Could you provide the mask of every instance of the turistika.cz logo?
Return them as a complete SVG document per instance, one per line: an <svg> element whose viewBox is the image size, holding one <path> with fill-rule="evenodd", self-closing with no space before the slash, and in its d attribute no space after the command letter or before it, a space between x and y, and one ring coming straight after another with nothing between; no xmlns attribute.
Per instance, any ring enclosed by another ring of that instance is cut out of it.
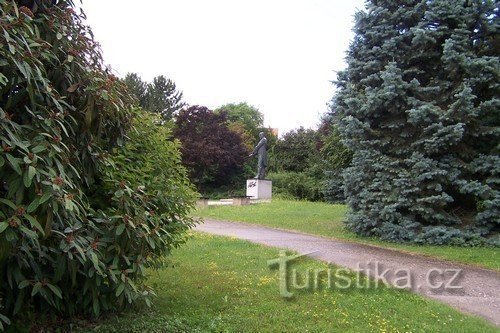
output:
<svg viewBox="0 0 500 333"><path fill-rule="evenodd" d="M383 269L383 265L376 261L371 261L363 265L359 263L357 268L354 272L346 268L336 267L329 263L327 268L317 268L315 269L307 268L300 275L296 268L291 268L293 262L300 258L319 252L317 251L303 254L291 255L287 255L285 250L281 250L277 258L268 260L267 264L271 269L278 268L279 278L279 292L282 297L289 298L295 295L289 290L307 290L316 291L320 289L375 289L382 285L386 286L390 286L400 289L419 289L424 287L435 293L439 293L445 291L450 292L455 292L464 288L460 285L462 274L462 269L444 269L433 268L428 270L425 276L424 285L415 285L415 279L410 269L406 268L400 268L395 270L387 269Z"/></svg>

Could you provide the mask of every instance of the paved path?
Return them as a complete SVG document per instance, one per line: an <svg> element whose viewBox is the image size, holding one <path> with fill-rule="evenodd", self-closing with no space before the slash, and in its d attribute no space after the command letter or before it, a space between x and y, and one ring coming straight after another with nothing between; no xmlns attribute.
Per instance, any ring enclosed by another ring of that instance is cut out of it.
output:
<svg viewBox="0 0 500 333"><path fill-rule="evenodd" d="M397 251L305 234L238 222L228 222L206 219L204 224L197 226L196 230L213 234L227 236L232 236L260 244L293 250L299 253L307 253L318 251L310 256L316 259L328 262L354 270L361 270L371 276L379 279L385 277L390 284L406 285L410 273L412 290L427 297L446 303L461 311L483 317L500 328L500 273L484 269L449 262L418 255L414 255ZM406 277L401 280L396 281L396 277ZM441 288L437 288L440 283L444 283ZM449 284L449 288L445 288L445 284ZM457 271L461 272L454 278ZM455 286L462 288L451 288Z"/></svg>

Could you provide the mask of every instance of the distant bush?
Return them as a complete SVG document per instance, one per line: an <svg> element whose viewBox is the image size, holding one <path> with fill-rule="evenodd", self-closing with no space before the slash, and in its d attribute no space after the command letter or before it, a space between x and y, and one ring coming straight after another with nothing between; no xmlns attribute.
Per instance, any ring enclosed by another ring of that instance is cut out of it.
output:
<svg viewBox="0 0 500 333"><path fill-rule="evenodd" d="M303 199L313 201L319 201L323 199L323 189L322 182L311 176L310 176L303 172L279 172L275 173L270 173L267 177L273 181L273 194L275 194L287 198Z"/></svg>
<svg viewBox="0 0 500 333"><path fill-rule="evenodd" d="M132 110L132 101L124 84L103 66L100 52L88 29L75 12L71 1L23 1L24 6L18 6L16 1L1 1L0 6L0 24L4 28L0 40L0 92L2 100L0 111L0 276L0 310L10 318L27 308L58 315L91 314L98 316L102 311L119 309L140 299L150 302L151 289L144 284L145 268L160 265L162 256L183 241L181 233L192 225L192 220L186 216L194 198L180 161L178 144L171 141L168 129L153 124L152 120ZM0 325L8 323L7 317L0 315Z"/></svg>

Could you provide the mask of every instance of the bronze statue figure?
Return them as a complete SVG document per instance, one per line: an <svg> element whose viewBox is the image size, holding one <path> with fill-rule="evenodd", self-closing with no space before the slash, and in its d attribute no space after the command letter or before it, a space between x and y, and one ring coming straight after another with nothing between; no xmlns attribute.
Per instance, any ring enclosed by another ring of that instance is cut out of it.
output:
<svg viewBox="0 0 500 333"><path fill-rule="evenodd" d="M260 132L259 135L260 140L256 146L255 147L253 151L249 156L250 157L257 155L258 155L258 167L257 174L254 178L261 179L265 179L265 175L267 166L267 139L265 136L264 132Z"/></svg>

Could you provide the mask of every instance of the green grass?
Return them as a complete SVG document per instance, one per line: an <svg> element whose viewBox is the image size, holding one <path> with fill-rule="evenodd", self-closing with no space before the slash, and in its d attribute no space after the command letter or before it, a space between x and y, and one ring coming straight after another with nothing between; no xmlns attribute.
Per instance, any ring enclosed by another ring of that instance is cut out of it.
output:
<svg viewBox="0 0 500 333"><path fill-rule="evenodd" d="M156 287L157 295L154 308L132 312L102 321L95 327L87 327L79 331L112 332L499 332L484 320L462 314L447 306L411 293L384 287L367 289L350 289L344 290L324 288L318 292L293 290L296 294L292 300L281 299L278 290L278 271L267 268L267 260L277 257L278 250L235 239L213 236L200 233L173 254L175 267L152 272L148 282ZM308 268L325 268L326 264L308 259L302 259L292 265L301 274Z"/></svg>
<svg viewBox="0 0 500 333"><path fill-rule="evenodd" d="M329 237L352 241L422 254L448 260L475 265L500 271L500 249L488 247L471 248L463 247L406 245L380 241L375 239L360 237L345 229L343 223L348 208L344 205L336 205L314 202L273 199L272 203L243 206L210 206L197 212L202 217L215 219L253 223L272 227L299 231Z"/></svg>

